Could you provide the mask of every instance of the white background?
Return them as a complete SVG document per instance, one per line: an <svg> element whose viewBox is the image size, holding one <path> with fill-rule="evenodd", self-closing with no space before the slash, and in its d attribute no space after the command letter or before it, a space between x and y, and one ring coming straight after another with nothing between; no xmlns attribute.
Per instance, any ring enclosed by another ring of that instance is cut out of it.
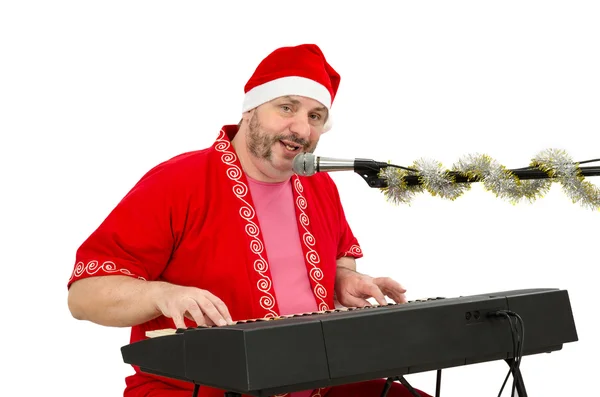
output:
<svg viewBox="0 0 600 397"><path fill-rule="evenodd" d="M146 170L179 152L209 147L223 124L238 123L244 85L260 60L278 46L317 43L343 78L334 106L335 127L322 139L317 155L345 158L364 157L406 165L421 157L438 160L448 167L462 155L484 152L511 169L526 166L534 155L547 148L563 148L577 161L600 157L600 54L600 8L595 1L491 1L383 2L313 1L212 2L102 1L5 1L0 7L0 213L2 273L2 388L12 395L120 396L131 368L122 363L119 348L129 342L128 329L105 328L73 319L67 309L67 284L77 248ZM448 297L529 287L555 287L569 290L580 340L555 353L524 358L522 368L530 396L594 395L597 386L600 327L597 322L598 213L572 203L556 184L547 196L531 204L512 205L477 186L454 202L422 194L411 205L394 206L353 172L335 174L349 220L366 253L358 269L372 275L391 275L407 287L409 299L442 296ZM442 396L496 396L507 369L503 361L445 370L442 387ZM434 392L435 373L408 376L413 385Z"/></svg>

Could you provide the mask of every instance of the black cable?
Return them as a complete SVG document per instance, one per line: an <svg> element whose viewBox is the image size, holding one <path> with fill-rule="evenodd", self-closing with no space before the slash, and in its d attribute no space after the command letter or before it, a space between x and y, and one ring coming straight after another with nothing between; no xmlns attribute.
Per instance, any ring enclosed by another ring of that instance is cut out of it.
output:
<svg viewBox="0 0 600 397"><path fill-rule="evenodd" d="M593 162L599 162L600 160L600 159L591 159L593 160L589 160L578 162L580 164L588 163Z"/></svg>
<svg viewBox="0 0 600 397"><path fill-rule="evenodd" d="M588 160L577 162L570 163L573 164L584 164L588 163L599 162L600 160L600 159L590 159L592 160ZM530 166L526 167L525 167L514 169L512 170L524 170L533 169L536 167Z"/></svg>
<svg viewBox="0 0 600 397"><path fill-rule="evenodd" d="M523 353L524 337L524 324L521 316L517 313L510 311L506 312L509 316L513 316L518 320L516 321L520 326L521 329L520 336L517 332L518 342L518 349L516 357L517 361L513 375L514 382L513 383L513 388L512 395L514 396L515 389L516 387L517 377L520 376L520 365Z"/></svg>
<svg viewBox="0 0 600 397"><path fill-rule="evenodd" d="M521 376L520 371L520 365L523 354L524 337L525 335L523 318L519 314L509 310L500 310L493 313L491 315L505 317L508 321L510 326L513 351L513 358L508 372L503 382L498 395L500 397L505 387L511 372L513 376L513 381L511 393L511 396L514 397L517 385L517 379Z"/></svg>
<svg viewBox="0 0 600 397"><path fill-rule="evenodd" d="M513 362L514 364L512 369L513 373L513 381L512 386L511 397L515 396L516 387L517 383L517 377L520 365L520 356L519 352L522 345L521 343L521 339L518 333L519 332L516 332L517 342L517 348L514 355L513 356Z"/></svg>
<svg viewBox="0 0 600 397"><path fill-rule="evenodd" d="M517 331L514 325L510 316L507 311L501 310L503 311L498 311L494 313L496 315L506 317L509 323L511 330L511 336L513 348L513 358L516 357L518 349L517 340ZM514 378L516 362L514 359L510 366L507 374L501 387L499 392L498 397L500 397L511 373L513 374L513 380ZM513 385L514 387L514 380Z"/></svg>
<svg viewBox="0 0 600 397"><path fill-rule="evenodd" d="M418 172L418 170L411 168L397 165L393 164L387 164L386 162L385 166L387 167L398 168L413 172Z"/></svg>

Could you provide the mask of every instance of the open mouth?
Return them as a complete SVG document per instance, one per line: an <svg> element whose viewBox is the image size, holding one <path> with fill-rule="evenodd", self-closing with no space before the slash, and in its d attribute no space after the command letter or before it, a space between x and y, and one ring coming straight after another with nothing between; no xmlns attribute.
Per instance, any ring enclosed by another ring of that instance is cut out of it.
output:
<svg viewBox="0 0 600 397"><path fill-rule="evenodd" d="M302 146L292 142L286 141L281 140L282 145L288 150L294 152L294 151L298 151Z"/></svg>

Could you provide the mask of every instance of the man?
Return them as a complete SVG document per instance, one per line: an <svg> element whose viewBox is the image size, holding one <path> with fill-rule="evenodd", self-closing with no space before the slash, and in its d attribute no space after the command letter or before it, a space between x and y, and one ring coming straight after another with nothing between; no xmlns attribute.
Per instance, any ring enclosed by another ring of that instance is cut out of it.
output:
<svg viewBox="0 0 600 397"><path fill-rule="evenodd" d="M225 125L210 148L179 155L153 168L139 181L77 251L75 268L69 282L69 307L74 317L107 326L132 327L131 343L145 338L145 332L156 329L194 327L198 325L226 326L234 321L332 309L336 300L344 306L364 306L370 297L386 305L385 294L400 304L405 301L403 286L388 278L373 278L356 272L355 258L362 257L361 249L346 220L335 185L325 172L311 177L299 177L292 172L292 160L298 153L314 151L322 133L331 127L330 111L341 77L328 63L316 44L279 48L264 59L246 85L242 116L240 125ZM127 378L124 396L191 396L192 384L145 374L135 367L135 374ZM384 387L381 381L295 393L291 396L378 396ZM389 393L390 397L409 396L402 385L396 383ZM222 396L224 391L201 386L201 396Z"/></svg>

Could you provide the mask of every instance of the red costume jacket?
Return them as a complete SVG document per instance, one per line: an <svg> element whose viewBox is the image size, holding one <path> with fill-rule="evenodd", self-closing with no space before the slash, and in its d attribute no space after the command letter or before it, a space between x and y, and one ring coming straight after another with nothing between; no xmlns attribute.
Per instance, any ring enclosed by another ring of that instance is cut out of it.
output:
<svg viewBox="0 0 600 397"><path fill-rule="evenodd" d="M225 302L234 320L278 316L278 307L269 272L269 261L245 176L230 141L237 131L237 126L231 125L223 128L214 144L209 148L179 155L153 168L129 192L77 251L74 269L68 284L85 277L119 274L150 281L157 280L209 290ZM333 294L337 259L343 256L362 257L362 252L346 220L336 186L327 173L319 173L310 177L293 176L292 180L298 226L306 265L315 299L320 310L334 309ZM136 373L127 378L126 397L138 396L155 389L182 389L190 396L193 384L146 374L135 368ZM171 319L161 317L131 328L131 343L143 339L146 331L175 327ZM223 396L223 391L201 386L200 396ZM316 390L313 395L323 394L324 390ZM196 325L186 320L189 326Z"/></svg>

